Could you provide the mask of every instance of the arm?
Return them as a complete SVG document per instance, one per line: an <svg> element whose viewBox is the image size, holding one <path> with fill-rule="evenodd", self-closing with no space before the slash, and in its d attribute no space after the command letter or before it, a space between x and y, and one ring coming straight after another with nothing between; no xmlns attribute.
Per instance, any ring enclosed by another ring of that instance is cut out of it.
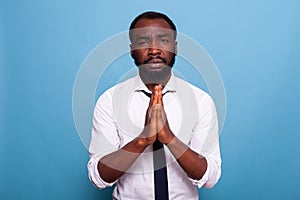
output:
<svg viewBox="0 0 300 200"><path fill-rule="evenodd" d="M144 138L136 138L135 139L128 143L122 148L101 158L99 162L98 163L97 167L100 177L105 181L109 183L116 181L119 178L125 173L138 157L144 150L148 145L147 144Z"/></svg>
<svg viewBox="0 0 300 200"><path fill-rule="evenodd" d="M166 115L163 107L162 94L162 88L158 86L158 93L157 91L158 99L158 104L161 105L160 109L157 113L157 118L158 134L158 138L162 143L166 145L177 160L179 164L189 177L193 179L201 179L205 173L207 168L207 163L206 159L198 154L192 150L177 138L170 129Z"/></svg>
<svg viewBox="0 0 300 200"><path fill-rule="evenodd" d="M122 148L107 155L101 158L98 163L97 168L100 176L105 182L111 183L115 181L122 176L126 172L148 145L152 144L156 139L157 135L156 124L156 117L157 107L153 106L157 104L157 96L153 95L150 100L150 102L146 114L144 131L143 129L142 133L138 137L128 143Z"/></svg>
<svg viewBox="0 0 300 200"><path fill-rule="evenodd" d="M190 147L186 145L177 138L170 129L166 115L163 106L163 100L162 102L161 92L159 92L159 97L160 101L159 102L162 106L162 108L159 113L157 117L157 123L160 128L158 134L158 138L162 143L166 144L170 151L174 156L181 167L186 173L188 177L194 180L201 180L208 171L209 163L211 168L217 168L214 162L211 162L213 156L209 155L204 157L199 149L201 149L203 145L205 138L196 138L191 142ZM219 175L214 175L220 172L215 173L212 169L208 174L216 173L212 176L208 175L202 180L202 184L195 183L199 186L204 184L208 181L215 182L218 178ZM211 128L208 128L207 133L212 134L217 133L216 129L211 132ZM209 127L215 122L211 121L205 128ZM198 129L202 129L202 127Z"/></svg>
<svg viewBox="0 0 300 200"><path fill-rule="evenodd" d="M206 158L200 155L191 149L178 139L178 138L174 137L174 139L167 145L169 149L177 160L177 161L181 167L191 179L200 180L203 176L205 173L207 169L207 163Z"/></svg>

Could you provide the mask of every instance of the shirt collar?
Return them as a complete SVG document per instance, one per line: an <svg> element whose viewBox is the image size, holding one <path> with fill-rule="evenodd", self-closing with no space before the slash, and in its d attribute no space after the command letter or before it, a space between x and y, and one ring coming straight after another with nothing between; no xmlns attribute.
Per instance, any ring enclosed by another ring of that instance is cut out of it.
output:
<svg viewBox="0 0 300 200"><path fill-rule="evenodd" d="M172 92L176 92L176 82L175 77L173 73L174 72L171 72L171 76L169 80L163 90L162 93ZM149 93L151 93L151 92L146 86L141 79L141 78L138 73L138 75L136 77L135 85L136 83L135 91L139 91L143 90Z"/></svg>

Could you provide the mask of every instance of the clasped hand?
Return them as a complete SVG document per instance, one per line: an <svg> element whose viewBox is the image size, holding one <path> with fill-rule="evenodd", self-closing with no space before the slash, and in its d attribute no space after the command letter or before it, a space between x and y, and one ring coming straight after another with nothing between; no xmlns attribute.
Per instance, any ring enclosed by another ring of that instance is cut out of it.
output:
<svg viewBox="0 0 300 200"><path fill-rule="evenodd" d="M174 137L174 135L170 129L165 111L164 110L163 102L162 97L162 86L158 85L154 87L154 88L146 114L145 120L145 124L144 129L141 135L142 137L146 139L147 146L148 145L154 143L157 138L161 143L166 144L168 144Z"/></svg>

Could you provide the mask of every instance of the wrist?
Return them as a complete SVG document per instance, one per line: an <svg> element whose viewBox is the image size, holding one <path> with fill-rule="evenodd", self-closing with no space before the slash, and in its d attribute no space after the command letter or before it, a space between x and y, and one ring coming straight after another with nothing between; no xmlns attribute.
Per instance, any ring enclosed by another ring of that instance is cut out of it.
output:
<svg viewBox="0 0 300 200"><path fill-rule="evenodd" d="M171 132L165 136L163 140L164 141L160 141L164 144L167 145L169 144L176 139L176 136Z"/></svg>
<svg viewBox="0 0 300 200"><path fill-rule="evenodd" d="M148 139L139 137L135 139L136 144L138 148L140 148L144 149L149 145L147 140Z"/></svg>

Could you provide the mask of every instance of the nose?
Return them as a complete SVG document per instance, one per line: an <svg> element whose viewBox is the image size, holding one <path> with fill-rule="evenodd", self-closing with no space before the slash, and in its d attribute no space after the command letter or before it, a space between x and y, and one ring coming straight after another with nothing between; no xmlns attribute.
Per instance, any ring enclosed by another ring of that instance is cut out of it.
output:
<svg viewBox="0 0 300 200"><path fill-rule="evenodd" d="M161 54L161 50L158 48L153 46L149 48L148 52L148 56L156 56Z"/></svg>

